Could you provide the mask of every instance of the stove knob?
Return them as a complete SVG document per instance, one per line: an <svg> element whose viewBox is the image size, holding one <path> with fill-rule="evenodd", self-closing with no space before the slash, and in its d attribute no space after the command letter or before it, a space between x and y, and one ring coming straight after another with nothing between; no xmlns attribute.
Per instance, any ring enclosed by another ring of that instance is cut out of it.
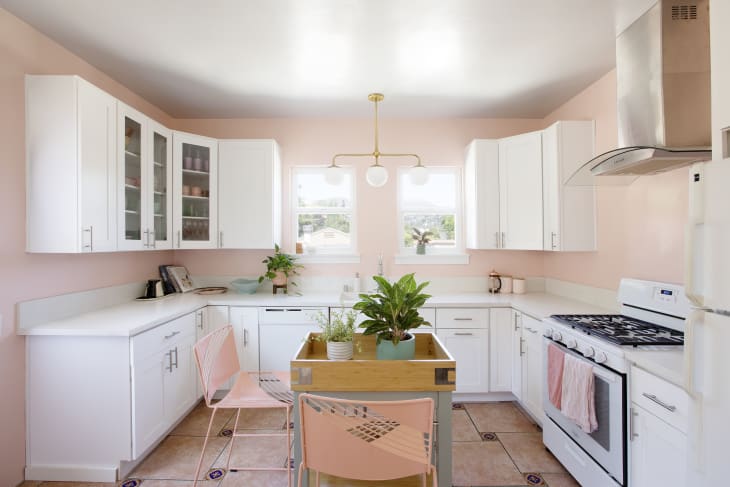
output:
<svg viewBox="0 0 730 487"><path fill-rule="evenodd" d="M594 356L595 352L593 348L589 346L584 349L583 354L585 357L590 358Z"/></svg>
<svg viewBox="0 0 730 487"><path fill-rule="evenodd" d="M543 333L543 336L549 338L551 337L553 333L553 329L551 328L546 328Z"/></svg>
<svg viewBox="0 0 730 487"><path fill-rule="evenodd" d="M552 339L556 341L558 341L562 340L562 335L561 333L557 331L553 331L552 334Z"/></svg>
<svg viewBox="0 0 730 487"><path fill-rule="evenodd" d="M607 357L605 353L600 351L599 351L595 353L595 357L594 359L596 363L604 363L607 361Z"/></svg>
<svg viewBox="0 0 730 487"><path fill-rule="evenodd" d="M577 348L577 342L576 340L572 338L568 338L565 343L568 348L573 349Z"/></svg>

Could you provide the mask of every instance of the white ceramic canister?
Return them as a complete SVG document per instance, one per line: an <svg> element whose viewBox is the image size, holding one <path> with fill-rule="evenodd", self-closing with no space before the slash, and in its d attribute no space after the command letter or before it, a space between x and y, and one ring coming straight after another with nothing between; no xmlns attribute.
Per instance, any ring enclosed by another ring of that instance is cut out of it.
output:
<svg viewBox="0 0 730 487"><path fill-rule="evenodd" d="M516 277L513 280L513 293L518 294L524 294L526 291L526 282L524 278L520 278Z"/></svg>
<svg viewBox="0 0 730 487"><path fill-rule="evenodd" d="M502 284L499 292L502 293L512 293L513 291L513 278L510 276L500 276L500 277Z"/></svg>

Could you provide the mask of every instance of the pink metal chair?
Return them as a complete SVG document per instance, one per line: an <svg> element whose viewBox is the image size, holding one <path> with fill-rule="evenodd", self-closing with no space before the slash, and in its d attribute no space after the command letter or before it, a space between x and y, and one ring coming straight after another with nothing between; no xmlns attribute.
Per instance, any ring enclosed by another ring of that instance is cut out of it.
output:
<svg viewBox="0 0 730 487"><path fill-rule="evenodd" d="M210 432L216 413L220 409L236 409L237 411L226 467L230 471L245 470L288 471L288 486L292 486L291 459L291 430L290 425L293 396L290 390L289 372L241 372L235 344L232 326L228 325L212 332L198 341L193 349L207 406L212 409L211 417L195 475L194 486L197 484ZM230 459L236 437L286 436L287 462L285 467L230 467ZM286 408L286 433L238 433L240 410L246 408ZM217 402L213 402L213 396L221 386L235 375L235 380L229 392Z"/></svg>
<svg viewBox="0 0 730 487"><path fill-rule="evenodd" d="M306 469L315 471L317 487L320 480L320 473L351 479L380 481L421 474L423 487L425 487L427 475L431 473L433 486L438 487L436 467L431 463L433 436L433 400L429 398L397 401L364 401L337 399L308 394L300 394L299 399L300 429L302 458L298 472L298 486L302 487L302 475Z"/></svg>

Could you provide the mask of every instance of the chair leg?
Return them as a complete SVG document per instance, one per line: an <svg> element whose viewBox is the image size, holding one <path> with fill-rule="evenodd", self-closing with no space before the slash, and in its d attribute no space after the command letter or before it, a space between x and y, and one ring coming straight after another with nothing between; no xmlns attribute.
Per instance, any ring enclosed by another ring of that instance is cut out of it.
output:
<svg viewBox="0 0 730 487"><path fill-rule="evenodd" d="M194 482L193 487L197 487L197 483L198 481L199 475L203 460L205 451L215 415L218 409L213 408L211 416L205 438L204 443L194 477Z"/></svg>
<svg viewBox="0 0 730 487"><path fill-rule="evenodd" d="M234 424L234 428L231 437L231 442L227 458L226 467L227 472L230 468L230 461L232 453L234 447L234 443L238 426L241 408L237 408L236 417Z"/></svg>
<svg viewBox="0 0 730 487"><path fill-rule="evenodd" d="M286 443L287 451L287 462L286 464L288 476L288 486L292 487L291 456L291 451L292 447L291 440L291 407L286 407L286 414L287 444Z"/></svg>
<svg viewBox="0 0 730 487"><path fill-rule="evenodd" d="M436 468L432 465L431 467L432 481L432 486L434 487L438 487L438 477Z"/></svg>

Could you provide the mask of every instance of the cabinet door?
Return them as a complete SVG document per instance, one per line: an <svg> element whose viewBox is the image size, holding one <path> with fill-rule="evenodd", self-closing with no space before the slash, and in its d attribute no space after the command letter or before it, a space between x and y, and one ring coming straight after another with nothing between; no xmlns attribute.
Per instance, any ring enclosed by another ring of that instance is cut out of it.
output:
<svg viewBox="0 0 730 487"><path fill-rule="evenodd" d="M116 144L116 99L83 80L78 79L78 140L81 182L79 191L81 214L80 240L82 244L82 252L101 252L117 250L116 210L117 206L115 150ZM47 204L55 204L51 200Z"/></svg>
<svg viewBox="0 0 730 487"><path fill-rule="evenodd" d="M165 357L169 359L169 367L165 369L164 384L165 422L168 427L181 418L196 400L195 369L193 362L193 348L196 336L192 333L187 333L165 353Z"/></svg>
<svg viewBox="0 0 730 487"><path fill-rule="evenodd" d="M512 388L513 349L512 344L513 339L512 310L508 308L491 308L490 313L489 340L489 367L490 375L489 392L510 392Z"/></svg>
<svg viewBox="0 0 730 487"><path fill-rule="evenodd" d="M118 134L117 138L119 147L118 166L119 208L118 227L119 241L118 245L120 250L141 250L148 245L147 215L148 211L148 200L144 197L150 190L150 183L148 171L149 166L147 146L147 118L142 114L119 102L118 113Z"/></svg>
<svg viewBox="0 0 730 487"><path fill-rule="evenodd" d="M630 485L638 487L653 486L683 486L685 481L687 446L687 437L681 432L632 402L631 415L631 430L630 453L631 457L630 476Z"/></svg>
<svg viewBox="0 0 730 487"><path fill-rule="evenodd" d="M493 249L500 248L500 215L499 211L500 203L499 176L499 143L495 140L474 140L467 148L465 162L465 213L466 247L473 249Z"/></svg>
<svg viewBox="0 0 730 487"><path fill-rule="evenodd" d="M148 358L132 364L133 404L132 413L133 437L132 445L133 449L133 459L137 459L143 453L167 430L167 424L165 418L165 399L164 386L166 374L169 374L169 357L165 354L156 354Z"/></svg>
<svg viewBox="0 0 730 487"><path fill-rule="evenodd" d="M259 341L258 312L257 308L239 307L230 307L230 321L234 328L239 359L242 371L257 371L259 366Z"/></svg>
<svg viewBox="0 0 730 487"><path fill-rule="evenodd" d="M512 309L511 320L512 322L511 327L513 331L511 348L512 350L512 393L516 396L518 400L522 401L522 363L524 356L524 339L522 336L522 314L518 311Z"/></svg>
<svg viewBox="0 0 730 487"><path fill-rule="evenodd" d="M534 132L499 140L500 215L500 237L502 248L528 250L542 250L543 246L542 170L542 139L541 132Z"/></svg>
<svg viewBox="0 0 730 487"><path fill-rule="evenodd" d="M148 172L151 183L148 200L148 213L150 220L147 225L148 237L148 247L154 249L172 249L172 243L172 132L154 121L150 121L150 135L148 139L152 163Z"/></svg>
<svg viewBox="0 0 730 487"><path fill-rule="evenodd" d="M485 393L489 391L488 356L489 345L488 340L489 329L438 329L436 334L455 359L457 370L456 393Z"/></svg>
<svg viewBox="0 0 730 487"><path fill-rule="evenodd" d="M522 331L524 352L522 366L523 388L522 401L524 405L540 423L544 414L542 404L542 382L543 378L542 343L542 326L541 322L523 314L522 317L523 322Z"/></svg>
<svg viewBox="0 0 730 487"><path fill-rule="evenodd" d="M220 140L219 145L219 242L220 248L245 249L273 249L275 244L279 244L281 227L280 214L281 182L279 152L276 142L272 140Z"/></svg>
<svg viewBox="0 0 730 487"><path fill-rule="evenodd" d="M198 249L214 248L218 247L217 218L217 187L218 183L217 170L217 140L180 132L173 132L173 188L174 192L173 205L173 248Z"/></svg>

